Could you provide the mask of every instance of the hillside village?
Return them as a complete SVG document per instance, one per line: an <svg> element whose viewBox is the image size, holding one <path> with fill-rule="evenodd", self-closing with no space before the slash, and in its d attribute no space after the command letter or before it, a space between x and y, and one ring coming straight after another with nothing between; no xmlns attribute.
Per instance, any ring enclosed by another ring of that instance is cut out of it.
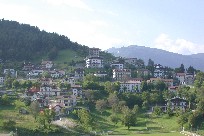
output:
<svg viewBox="0 0 204 136"><path fill-rule="evenodd" d="M183 112L196 108L196 103L191 103L191 98L180 90L194 88L194 82L196 79L196 70L192 67L185 69L183 65L175 70L155 63L150 58L147 65L145 65L143 60L136 58L125 58L119 57L106 62L100 55L101 50L98 48L89 48L89 55L84 59L84 63L78 65L72 66L72 70L67 71L62 69L58 69L54 61L42 60L39 66L31 62L24 62L20 70L13 69L12 67L3 69L3 73L0 79L1 88L0 93L1 102L5 104L2 98L6 96L15 97L20 100L29 105L35 102L38 104L39 111L43 112L48 109L54 112L53 120L58 120L69 115L71 113L76 110L84 109L91 112L93 106L103 114L105 107L114 107L114 104L120 104L119 98L120 94L124 94L128 106L133 108L136 103L143 111L154 112L157 108L161 109L161 112L175 112L179 109ZM139 94L140 99L136 101L136 95L129 103L128 100L129 94ZM105 101L103 95L106 95L106 98L110 106L106 106L107 102L97 107L97 103ZM21 107L19 113L26 114L30 112L25 108ZM112 105L110 105L109 99L113 99ZM161 92L164 93L161 99ZM108 91L108 94L103 91L104 90ZM151 95L147 93L151 91ZM112 94L114 98L110 98ZM128 125L128 130L131 125Z"/></svg>
<svg viewBox="0 0 204 136"><path fill-rule="evenodd" d="M186 71L182 73L172 73L172 76L169 78L166 74L167 72L163 66L159 64L154 64L154 71L152 72L149 70L144 68L144 63L140 63L137 58L124 58L123 62L118 59L112 61L109 66L110 66L112 71L112 75L108 75L107 71L101 71L106 63L100 55L100 49L96 48L90 48L89 52L89 56L85 57L85 67L75 68L73 73L69 74L62 70L52 69L55 64L51 61L47 61L43 60L42 61L40 66L35 66L31 63L24 63L22 70L26 75L26 80L34 82L34 81L38 82L38 86L32 86L19 96L24 98L24 99L28 98L32 101L38 101L41 108L45 107L49 107L50 109L54 109L57 114L57 116L61 116L63 114L68 114L77 105L77 101L84 98L84 90L81 84L75 84L77 83L82 82L85 75L85 69L94 69L97 71L94 73L88 73L104 80L107 76L111 76L110 81L113 82L119 82L120 86L118 92L119 93L141 93L143 90L142 85L144 82L153 84L159 81L165 84L165 87L171 92L176 93L179 86L182 85L192 86L194 82L194 73L187 73ZM18 81L22 80L18 78L18 72L14 69L4 69L3 73L6 75L10 74L9 75ZM133 73L129 67L130 65L134 67L140 67L135 72L141 77L132 78L132 73ZM3 75L0 79L0 84L4 86L7 79ZM69 86L67 89L61 88L58 83ZM184 102L182 109L186 110L187 106L186 103ZM179 98L179 101L186 101L185 98ZM65 113L60 112L62 108L66 109ZM2 95L8 91L0 90ZM178 84L174 84L175 80L176 79L178 80ZM172 109L176 108L172 105ZM142 78L146 76L146 79ZM176 106L179 107L180 105Z"/></svg>

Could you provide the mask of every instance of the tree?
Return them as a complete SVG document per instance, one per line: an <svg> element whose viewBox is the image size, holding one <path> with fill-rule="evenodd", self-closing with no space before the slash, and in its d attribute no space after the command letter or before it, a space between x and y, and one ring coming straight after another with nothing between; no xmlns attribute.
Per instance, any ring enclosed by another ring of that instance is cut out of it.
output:
<svg viewBox="0 0 204 136"><path fill-rule="evenodd" d="M196 88L200 88L201 87L204 80L204 72L198 72L197 74L196 72L195 82L194 80L194 85Z"/></svg>
<svg viewBox="0 0 204 136"><path fill-rule="evenodd" d="M163 81L159 80L155 83L155 89L159 91L164 91L166 89L166 85Z"/></svg>
<svg viewBox="0 0 204 136"><path fill-rule="evenodd" d="M184 65L182 64L181 63L180 67L175 69L175 72L178 73L184 73L185 71Z"/></svg>
<svg viewBox="0 0 204 136"><path fill-rule="evenodd" d="M183 125L188 122L188 118L187 114L181 114L178 118L177 123L178 121L178 123L183 129Z"/></svg>
<svg viewBox="0 0 204 136"><path fill-rule="evenodd" d="M88 74L85 76L84 77L83 81L86 82L87 81L88 82L92 82L90 81L95 82L99 81L98 80L97 77L92 74Z"/></svg>
<svg viewBox="0 0 204 136"><path fill-rule="evenodd" d="M147 82L146 81L142 81L140 88L141 88L141 91L147 91L149 89L148 86Z"/></svg>
<svg viewBox="0 0 204 136"><path fill-rule="evenodd" d="M132 113L135 115L139 114L140 110L140 107L138 105L134 105L133 110L132 108Z"/></svg>
<svg viewBox="0 0 204 136"><path fill-rule="evenodd" d="M45 109L44 111L44 115L47 122L48 124L49 129L50 127L51 121L53 120L56 114L54 111L55 110Z"/></svg>
<svg viewBox="0 0 204 136"><path fill-rule="evenodd" d="M85 90L84 93L86 100L87 98L89 103L90 102L94 100L94 91L92 90Z"/></svg>
<svg viewBox="0 0 204 136"><path fill-rule="evenodd" d="M9 89L12 88L12 84L14 80L14 79L10 77L6 78L4 82L5 86Z"/></svg>
<svg viewBox="0 0 204 136"><path fill-rule="evenodd" d="M158 116L161 115L162 111L162 109L160 107L156 106L155 105L153 113Z"/></svg>
<svg viewBox="0 0 204 136"><path fill-rule="evenodd" d="M193 112L195 113L191 113L188 118L188 124L193 128L200 128L202 124L204 121L203 114L199 112Z"/></svg>
<svg viewBox="0 0 204 136"><path fill-rule="evenodd" d="M20 110L21 108L25 107L25 104L18 100L16 100L15 103L15 108L16 110Z"/></svg>
<svg viewBox="0 0 204 136"><path fill-rule="evenodd" d="M58 85L60 89L64 89L69 90L71 88L71 84L65 83L63 83L59 82Z"/></svg>
<svg viewBox="0 0 204 136"><path fill-rule="evenodd" d="M154 71L154 61L150 59L148 61L147 69L151 71L152 75Z"/></svg>
<svg viewBox="0 0 204 136"><path fill-rule="evenodd" d="M1 99L2 105L10 105L10 101L8 95L6 94L4 94Z"/></svg>
<svg viewBox="0 0 204 136"><path fill-rule="evenodd" d="M42 74L42 77L45 78L51 78L51 76L49 72L48 71L44 71Z"/></svg>
<svg viewBox="0 0 204 136"><path fill-rule="evenodd" d="M25 104L25 106L30 106L31 102L30 98L26 97L27 98L23 98L25 99L23 100Z"/></svg>
<svg viewBox="0 0 204 136"><path fill-rule="evenodd" d="M7 130L13 130L15 128L16 122L12 120L9 119L8 121L4 121L2 127Z"/></svg>
<svg viewBox="0 0 204 136"><path fill-rule="evenodd" d="M108 103L110 107L115 104L118 104L119 100L119 99L115 93L113 93L109 95L108 99Z"/></svg>
<svg viewBox="0 0 204 136"><path fill-rule="evenodd" d="M112 109L113 113L119 113L120 112L122 107L121 108L118 104L114 104L113 106L112 104Z"/></svg>
<svg viewBox="0 0 204 136"><path fill-rule="evenodd" d="M48 53L48 57L50 60L54 60L57 56L58 55L58 51L56 47L53 47L51 51Z"/></svg>
<svg viewBox="0 0 204 136"><path fill-rule="evenodd" d="M96 111L97 109L100 113L101 111L101 115L106 108L107 106L107 101L105 100L97 100L96 103L95 108L96 106Z"/></svg>
<svg viewBox="0 0 204 136"><path fill-rule="evenodd" d="M125 106L122 111L123 111L123 119L122 120L124 125L128 127L128 131L131 126L135 126L136 122L136 117L134 113L133 115L133 112L126 106Z"/></svg>
<svg viewBox="0 0 204 136"><path fill-rule="evenodd" d="M38 115L40 110L39 105L40 104L36 101L33 101L30 106L30 109L31 113L35 119L36 120L37 119L37 115Z"/></svg>
<svg viewBox="0 0 204 136"><path fill-rule="evenodd" d="M167 90L166 90L162 92L163 96L163 97L165 100L173 98L175 95L174 93Z"/></svg>
<svg viewBox="0 0 204 136"><path fill-rule="evenodd" d="M167 106L166 114L170 117L173 115L173 112L171 108L169 107L171 106Z"/></svg>
<svg viewBox="0 0 204 136"><path fill-rule="evenodd" d="M191 105L193 105L190 103L195 102L196 97L196 93L194 91L190 90L190 87L188 86L181 86L180 88L179 86L178 92L181 97L186 98L189 103L188 104L188 108L191 109ZM198 96L197 98L199 98Z"/></svg>
<svg viewBox="0 0 204 136"><path fill-rule="evenodd" d="M114 92L119 90L120 88L120 83L118 82L113 82L115 83L108 81L106 83L105 81L104 87L105 85L105 90L109 92L110 93L114 93Z"/></svg>
<svg viewBox="0 0 204 136"><path fill-rule="evenodd" d="M96 90L104 90L104 86L101 86L98 82L90 81L84 81L82 85L83 89L87 89Z"/></svg>
<svg viewBox="0 0 204 136"><path fill-rule="evenodd" d="M130 93L122 95L125 97L123 98L126 102L126 104L129 108L133 108L135 104L136 105L140 105L141 107L142 103L142 100L143 102L141 95L142 94L136 94L138 93L135 94Z"/></svg>
<svg viewBox="0 0 204 136"><path fill-rule="evenodd" d="M38 88L40 88L41 84L40 82L36 81L33 83L32 82L32 86Z"/></svg>
<svg viewBox="0 0 204 136"><path fill-rule="evenodd" d="M79 110L78 111L78 117L81 124L85 130L88 130L89 128L89 126L90 128L93 122L93 120L90 114L87 110L83 109Z"/></svg>
<svg viewBox="0 0 204 136"><path fill-rule="evenodd" d="M155 67L154 66L154 61L150 59L148 61L148 65L147 66Z"/></svg>
<svg viewBox="0 0 204 136"><path fill-rule="evenodd" d="M19 81L15 80L12 82L12 87L13 89L17 89L21 86L20 85Z"/></svg>
<svg viewBox="0 0 204 136"><path fill-rule="evenodd" d="M200 113L204 113L204 101L202 100L200 101L199 101L197 105L197 109Z"/></svg>
<svg viewBox="0 0 204 136"><path fill-rule="evenodd" d="M150 101L150 93L148 92L142 92L141 99L142 97L142 100L147 102L148 104Z"/></svg>
<svg viewBox="0 0 204 136"><path fill-rule="evenodd" d="M194 74L196 70L196 69L193 68L193 66L189 66L188 70L187 68L187 73Z"/></svg>
<svg viewBox="0 0 204 136"><path fill-rule="evenodd" d="M38 118L36 118L36 120L42 127L43 125L43 129L47 128L46 127L46 118L43 111L42 111L38 113Z"/></svg>
<svg viewBox="0 0 204 136"><path fill-rule="evenodd" d="M152 104L159 104L164 102L165 101L163 97L162 92L153 92L155 93L151 93L150 96L150 100Z"/></svg>
<svg viewBox="0 0 204 136"><path fill-rule="evenodd" d="M120 119L116 114L112 114L110 117L111 122L114 122L112 123L117 124L118 123Z"/></svg>
<svg viewBox="0 0 204 136"><path fill-rule="evenodd" d="M24 88L28 89L32 87L32 82L29 80L25 80L27 81L24 81L22 85L23 87Z"/></svg>

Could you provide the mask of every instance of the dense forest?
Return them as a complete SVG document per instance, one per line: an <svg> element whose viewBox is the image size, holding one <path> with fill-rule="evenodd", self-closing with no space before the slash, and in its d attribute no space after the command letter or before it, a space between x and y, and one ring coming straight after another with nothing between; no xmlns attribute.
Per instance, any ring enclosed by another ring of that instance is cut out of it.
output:
<svg viewBox="0 0 204 136"><path fill-rule="evenodd" d="M85 56L88 54L88 50L89 48L87 46L81 45L75 42L70 41L70 39L64 35L60 35L56 33L49 33L43 30L41 31L38 27L34 26L31 26L27 24L21 24L15 21L11 21L2 19L0 21L0 59L4 61L6 60L19 61L29 61L33 60L37 57L42 56L46 56L51 60L55 59L58 55L58 51L65 49L68 49L76 51L79 55Z"/></svg>

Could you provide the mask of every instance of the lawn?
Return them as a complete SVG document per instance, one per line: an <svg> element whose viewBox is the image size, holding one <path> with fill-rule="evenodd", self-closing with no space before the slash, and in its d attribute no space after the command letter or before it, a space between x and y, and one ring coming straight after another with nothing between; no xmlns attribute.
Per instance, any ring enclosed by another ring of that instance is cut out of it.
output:
<svg viewBox="0 0 204 136"><path fill-rule="evenodd" d="M92 116L94 120L94 124L92 125L93 131L97 133L98 134L107 135L108 132L110 136L111 135L115 135L120 136L120 135L133 136L135 135L140 136L181 136L183 135L179 133L179 127L177 122L177 118L176 116L170 117L163 115L159 117L156 117L152 115L142 114L137 117L137 121L136 126L132 127L130 127L129 131L121 122L121 120L119 123L115 124L111 122L109 116L113 113L110 109L103 112L103 114L93 109L91 112L91 116ZM11 131L6 131L2 129L2 125L3 121L10 119L14 120L17 123L16 126L19 130L28 132L34 135L33 132L34 129L39 126L39 125L30 114L26 115L22 115L18 113L18 110L16 110L14 105L10 105L12 106L0 106L0 132L3 133L7 133ZM65 130L61 130L64 132L60 134L63 135L67 135L71 134L72 135L76 135ZM56 126L52 126L53 129L56 129ZM18 103L22 103L19 100ZM123 114L119 114L120 117ZM202 131L199 132L202 133Z"/></svg>
<svg viewBox="0 0 204 136"><path fill-rule="evenodd" d="M93 129L100 134L102 133L106 134L109 132L110 134L108 135L124 135L131 136L135 135L142 136L181 136L183 135L179 133L179 127L177 121L177 117L168 117L165 115L164 115L160 117L155 117L151 115L142 114L137 118L137 122L136 126L132 127L130 127L129 131L121 122L121 120L118 124L114 124L110 121L109 117L111 114L111 110L107 110L101 115L99 112L95 111L92 112L92 117L94 118L95 122Z"/></svg>
<svg viewBox="0 0 204 136"><path fill-rule="evenodd" d="M56 65L57 66L62 68L66 68L70 62L72 62L73 59L76 63L76 61L80 61L84 59L83 57L78 56L76 52L72 51L67 49L68 50L65 50L59 51L57 58L54 60L54 62Z"/></svg>
<svg viewBox="0 0 204 136"><path fill-rule="evenodd" d="M16 132L16 128L17 128L18 134L27 135L29 134L31 136L40 135L44 135L49 133L49 136L54 136L58 135L65 136L63 135L70 136L75 136L76 134L62 128L60 128L54 125L51 125L51 128L52 132L48 132L48 129L44 130L38 130L39 126L39 124L38 122L34 120L33 116L30 114L28 114L24 115L19 113L17 109L15 109L14 102L12 105L6 106L0 106L0 133L6 133L4 134L11 132L11 131ZM6 130L2 128L3 124L4 121L8 121L9 119L15 121L16 123L15 128L8 130ZM17 101L18 104L24 104L23 102ZM59 130L56 132L52 131L54 130Z"/></svg>
<svg viewBox="0 0 204 136"><path fill-rule="evenodd" d="M0 124L0 131L3 131L2 126L4 121L12 120L16 122L16 127L19 128L19 127L22 128L34 128L38 125L37 124L34 120L34 118L30 115L23 115L19 113L17 109L15 109L14 103L13 105L7 106L1 106L0 109L0 119L1 117ZM18 103L20 103L19 100ZM15 131L14 129L13 131ZM23 103L22 104L23 106Z"/></svg>

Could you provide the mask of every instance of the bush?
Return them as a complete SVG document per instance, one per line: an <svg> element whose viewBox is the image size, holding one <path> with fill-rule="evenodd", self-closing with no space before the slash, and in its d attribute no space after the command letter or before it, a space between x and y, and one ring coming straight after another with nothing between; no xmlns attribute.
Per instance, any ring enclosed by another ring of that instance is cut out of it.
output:
<svg viewBox="0 0 204 136"><path fill-rule="evenodd" d="M9 121L4 121L3 124L2 128L7 130L11 130L15 129L16 122L11 120L7 120Z"/></svg>

